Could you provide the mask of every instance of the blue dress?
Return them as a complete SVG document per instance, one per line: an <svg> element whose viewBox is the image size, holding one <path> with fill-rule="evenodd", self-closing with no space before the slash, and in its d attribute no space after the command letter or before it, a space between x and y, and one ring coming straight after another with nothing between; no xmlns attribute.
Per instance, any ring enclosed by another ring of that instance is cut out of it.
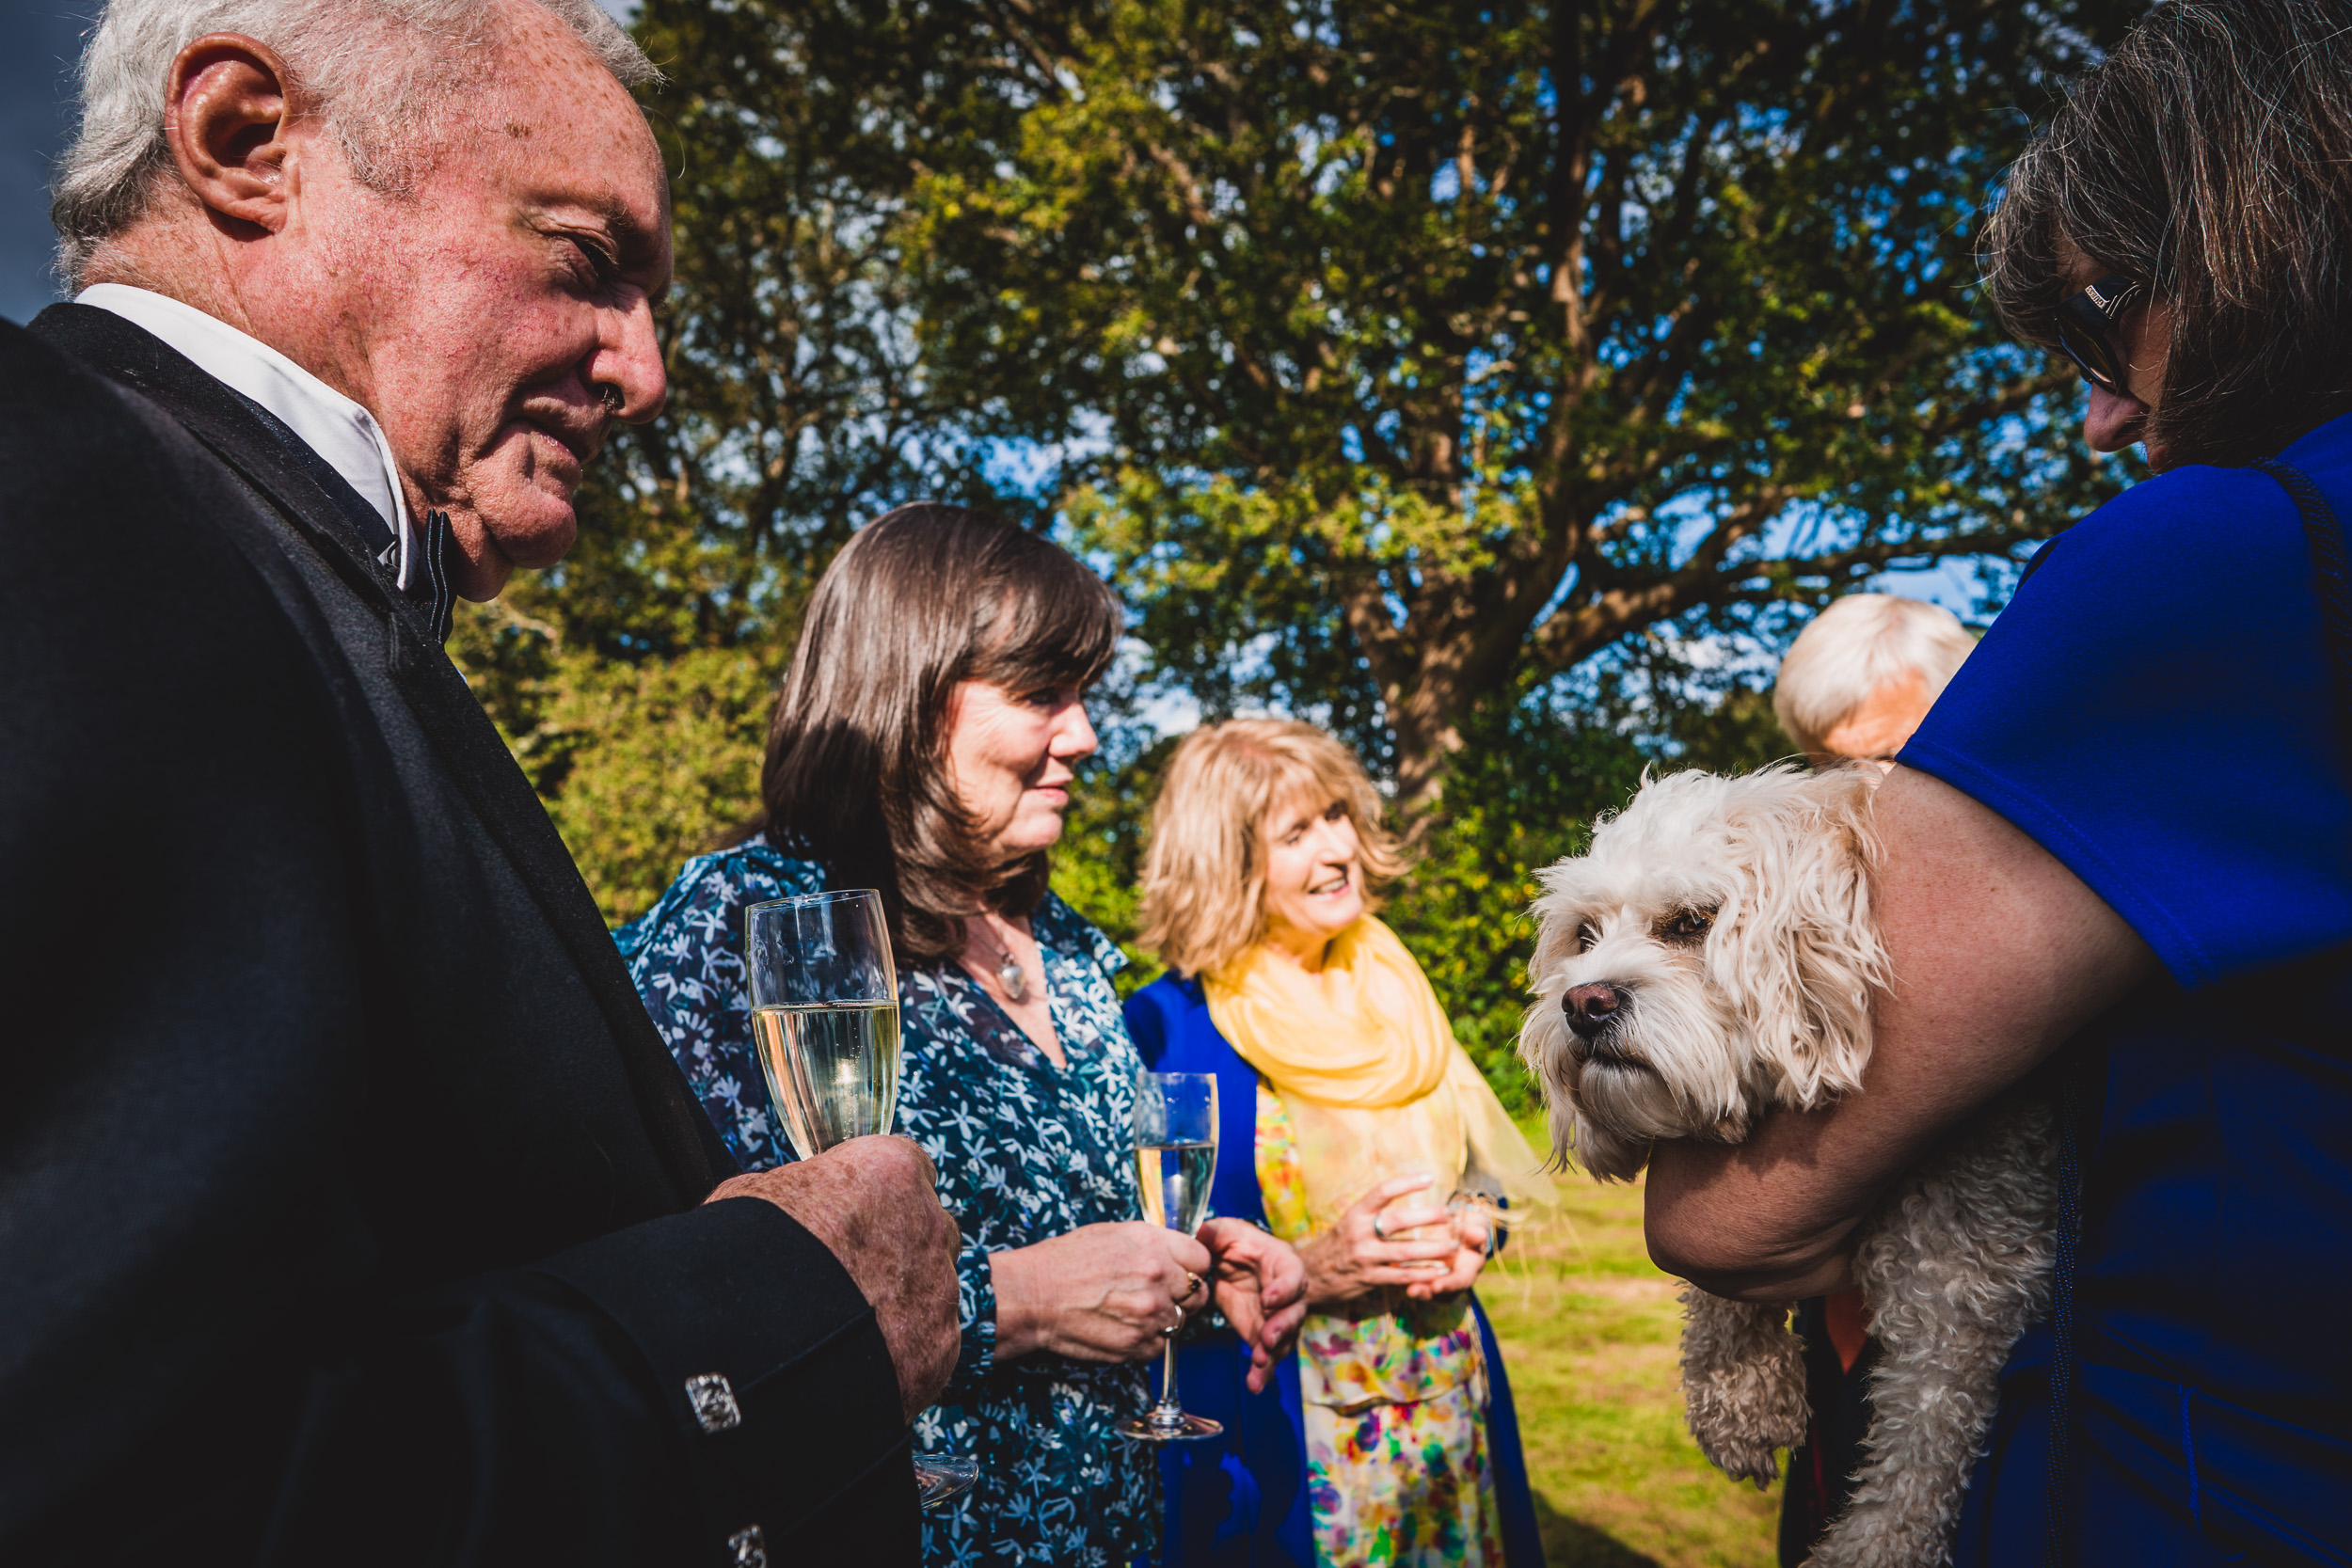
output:
<svg viewBox="0 0 2352 1568"><path fill-rule="evenodd" d="M2081 1211L2071 1383L2050 1327L2029 1333L2006 1368L1994 1438L1964 1499L1958 1561L1966 1565L2044 1562L2045 1478L2063 1475L2061 1557L2096 1563L2352 1562L2352 748L2333 686L2318 578L2299 512L2279 482L2258 470L2189 467L2137 485L2055 541L1899 758L1971 795L2030 835L2111 906L2153 948L2166 974L2120 1005L2051 1065L2076 1084ZM2282 455L2314 479L2340 516L2352 514L2352 418L2307 435ZM2073 1418L2052 1430L2053 1387L2068 1390Z"/></svg>
<svg viewBox="0 0 2352 1568"><path fill-rule="evenodd" d="M917 1419L916 1439L923 1449L976 1455L979 1480L958 1506L924 1516L926 1562L937 1564L1044 1564L1121 1568L1156 1553L1159 1508L1152 1460L1115 1428L1148 1403L1146 1367L1083 1362L1040 1352L1002 1364L994 1360L995 1307L988 1256L1099 1223L1141 1219L1132 1149L1133 1081L1139 1066L1108 976L1124 961L1115 944L1051 894L1030 921L1044 964L1052 1020L1069 1067L1058 1070L959 965L900 972L903 1060L897 1130L919 1142L936 1164L942 1199L960 1223L961 1360L941 1402ZM616 934L641 995L722 1136L746 1169L766 1169L793 1157L774 1117L750 1036L743 966L744 911L750 904L824 889L824 868L754 838L735 848L691 860L652 911Z"/></svg>
<svg viewBox="0 0 2352 1568"><path fill-rule="evenodd" d="M1249 1350L1228 1329L1183 1342L1179 1352L1180 1385L1185 1408L1224 1423L1222 1438L1166 1446L1159 1458L1167 1506L1165 1563L1170 1568L1316 1568L1298 1359L1285 1356L1266 1388L1252 1396L1246 1386ZM1126 1019L1143 1060L1155 1071L1212 1073L1218 1079L1219 1149L1248 1151L1255 1148L1258 1075L1216 1028L1199 982L1168 974L1142 989L1126 1005ZM1494 1457L1496 1497L1509 1568L1541 1568L1544 1560L1503 1360L1474 1293L1472 1301L1490 1384L1486 1435ZM1254 1161L1220 1156L1212 1185L1211 1214L1266 1224Z"/></svg>

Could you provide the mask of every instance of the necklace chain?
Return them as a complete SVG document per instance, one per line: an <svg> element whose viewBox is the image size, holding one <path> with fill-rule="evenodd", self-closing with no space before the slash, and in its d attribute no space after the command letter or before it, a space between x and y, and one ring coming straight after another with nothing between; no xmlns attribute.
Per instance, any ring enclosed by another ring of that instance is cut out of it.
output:
<svg viewBox="0 0 2352 1568"><path fill-rule="evenodd" d="M989 945L996 950L1001 959L993 973L1009 1000L1015 1005L1023 1004L1027 994L1027 976L1025 969L1010 948L1009 944L998 942L982 919L977 925L967 924L967 927L980 932Z"/></svg>

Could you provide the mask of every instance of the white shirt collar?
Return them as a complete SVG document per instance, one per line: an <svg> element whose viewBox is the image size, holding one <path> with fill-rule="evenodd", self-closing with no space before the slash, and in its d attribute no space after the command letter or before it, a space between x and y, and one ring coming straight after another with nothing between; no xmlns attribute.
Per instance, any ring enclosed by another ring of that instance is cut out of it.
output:
<svg viewBox="0 0 2352 1568"><path fill-rule="evenodd" d="M168 296L127 285L105 283L84 289L74 302L107 309L154 335L216 379L258 404L287 425L382 515L395 538L397 586L407 590L418 553L399 472L385 436L370 412L270 346L211 315Z"/></svg>

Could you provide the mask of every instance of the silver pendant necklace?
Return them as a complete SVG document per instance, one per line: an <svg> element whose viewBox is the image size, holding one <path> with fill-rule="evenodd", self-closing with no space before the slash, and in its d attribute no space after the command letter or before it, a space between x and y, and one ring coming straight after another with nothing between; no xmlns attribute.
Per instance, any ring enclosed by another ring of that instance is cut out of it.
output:
<svg viewBox="0 0 2352 1568"><path fill-rule="evenodd" d="M1016 1005L1025 1002L1027 991L1026 973L1008 945L998 944L983 924L976 928L985 934L990 945L998 949L1001 960L993 971L1008 1000Z"/></svg>

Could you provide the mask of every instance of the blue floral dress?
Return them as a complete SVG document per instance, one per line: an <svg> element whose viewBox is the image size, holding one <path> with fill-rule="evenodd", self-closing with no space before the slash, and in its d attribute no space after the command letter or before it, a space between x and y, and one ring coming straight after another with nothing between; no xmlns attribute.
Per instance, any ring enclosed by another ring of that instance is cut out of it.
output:
<svg viewBox="0 0 2352 1568"><path fill-rule="evenodd" d="M960 1224L961 1354L949 1388L915 1425L921 1449L976 1455L980 1478L958 1507L925 1515L926 1561L940 1564L1046 1564L1118 1568L1156 1556L1160 1508L1154 1456L1117 1433L1116 1424L1148 1403L1146 1368L1076 1361L1041 1352L1000 1364L994 1357L995 1312L989 1253L1028 1245L1090 1224L1141 1219L1131 1148L1133 1075L1141 1069L1108 976L1125 960L1109 940L1050 893L1030 922L1043 960L1052 1022L1069 1066L1058 1069L959 965L899 974L903 1053L897 1130L919 1142L937 1165L942 1198ZM743 964L744 910L755 903L825 889L824 868L755 839L691 861L651 911L615 934L644 1001L723 1137L746 1169L765 1169L793 1158L772 1112L750 1036Z"/></svg>

